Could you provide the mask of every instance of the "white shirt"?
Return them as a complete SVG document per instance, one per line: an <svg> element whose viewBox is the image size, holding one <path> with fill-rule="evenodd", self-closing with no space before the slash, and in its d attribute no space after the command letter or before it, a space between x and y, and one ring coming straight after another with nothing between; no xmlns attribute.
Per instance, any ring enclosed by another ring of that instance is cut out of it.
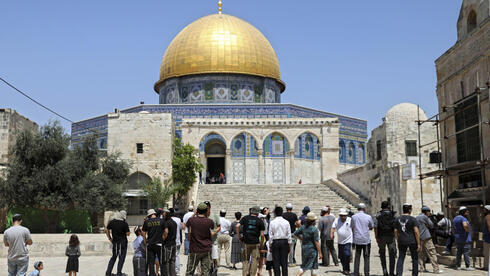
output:
<svg viewBox="0 0 490 276"><path fill-rule="evenodd" d="M183 219L183 223L186 224L187 224L187 222L189 219L190 218L194 215L194 212L190 211L184 215ZM186 226L185 231L185 233L188 233L188 229Z"/></svg>
<svg viewBox="0 0 490 276"><path fill-rule="evenodd" d="M220 217L220 224L221 228L219 234L224 234L229 235L231 227L231 222L225 218L224 217Z"/></svg>
<svg viewBox="0 0 490 276"><path fill-rule="evenodd" d="M176 244L177 246L181 245L181 234L182 226L180 218L176 217L172 217L172 218L175 222L177 224L176 233Z"/></svg>
<svg viewBox="0 0 490 276"><path fill-rule="evenodd" d="M273 241L277 239L286 239L291 240L291 228L289 222L282 217L283 216L278 216L270 222L269 231L269 239Z"/></svg>
<svg viewBox="0 0 490 276"><path fill-rule="evenodd" d="M332 226L333 229L336 229L338 238L338 244L343 244L352 243L353 239L353 234L351 226L351 218L349 217L346 218L346 221L342 222L340 219L340 217L336 219L335 220Z"/></svg>

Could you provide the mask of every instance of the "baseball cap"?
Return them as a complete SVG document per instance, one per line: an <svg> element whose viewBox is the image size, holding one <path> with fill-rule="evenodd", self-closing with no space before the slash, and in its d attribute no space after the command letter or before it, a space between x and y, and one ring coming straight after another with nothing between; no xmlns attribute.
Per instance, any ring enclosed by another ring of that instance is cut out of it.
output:
<svg viewBox="0 0 490 276"><path fill-rule="evenodd" d="M430 210L431 209L427 206L423 206L421 210L423 212L429 212Z"/></svg>
<svg viewBox="0 0 490 276"><path fill-rule="evenodd" d="M367 206L363 203L359 203L358 206L359 209L365 209L366 207Z"/></svg>
<svg viewBox="0 0 490 276"><path fill-rule="evenodd" d="M302 211L304 212L302 213L309 213L311 211L309 206L305 206Z"/></svg>
<svg viewBox="0 0 490 276"><path fill-rule="evenodd" d="M252 214L256 214L260 213L260 208L259 206L255 206L251 208L251 212Z"/></svg>
<svg viewBox="0 0 490 276"><path fill-rule="evenodd" d="M286 209L293 209L293 205L291 203L287 203L286 205Z"/></svg>
<svg viewBox="0 0 490 276"><path fill-rule="evenodd" d="M206 210L208 208L206 204L207 203L201 202L203 203L199 203L197 207L198 210Z"/></svg>

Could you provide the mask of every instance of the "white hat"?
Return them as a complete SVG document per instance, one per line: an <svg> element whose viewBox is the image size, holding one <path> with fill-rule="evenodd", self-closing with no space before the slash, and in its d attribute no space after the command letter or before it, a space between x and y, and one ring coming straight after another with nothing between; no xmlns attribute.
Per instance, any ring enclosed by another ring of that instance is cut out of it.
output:
<svg viewBox="0 0 490 276"><path fill-rule="evenodd" d="M149 209L147 212L147 216L150 216L157 213L156 212L154 209Z"/></svg>
<svg viewBox="0 0 490 276"><path fill-rule="evenodd" d="M329 212L328 211L329 208L325 206L323 207L322 207L321 211L325 212Z"/></svg>
<svg viewBox="0 0 490 276"><path fill-rule="evenodd" d="M462 211L467 209L467 207L463 206L462 205L459 209L459 211Z"/></svg>
<svg viewBox="0 0 490 276"><path fill-rule="evenodd" d="M266 218L266 215L264 215L261 213L259 213L258 216L259 220L261 218Z"/></svg>
<svg viewBox="0 0 490 276"><path fill-rule="evenodd" d="M489 211L490 211L490 205L485 205L484 208Z"/></svg>
<svg viewBox="0 0 490 276"><path fill-rule="evenodd" d="M127 219L127 212L125 210L121 210L120 213L122 219L125 220Z"/></svg>
<svg viewBox="0 0 490 276"><path fill-rule="evenodd" d="M193 211L194 209L194 208L191 204L188 208L189 211Z"/></svg>
<svg viewBox="0 0 490 276"><path fill-rule="evenodd" d="M401 206L413 206L409 203L405 203Z"/></svg>
<svg viewBox="0 0 490 276"><path fill-rule="evenodd" d="M359 203L358 206L359 209L365 209L366 207L367 206L363 203Z"/></svg>
<svg viewBox="0 0 490 276"><path fill-rule="evenodd" d="M292 209L293 207L294 206L290 203L287 203L286 205L286 209Z"/></svg>
<svg viewBox="0 0 490 276"><path fill-rule="evenodd" d="M343 208L339 210L339 215L348 215L348 213L346 209Z"/></svg>

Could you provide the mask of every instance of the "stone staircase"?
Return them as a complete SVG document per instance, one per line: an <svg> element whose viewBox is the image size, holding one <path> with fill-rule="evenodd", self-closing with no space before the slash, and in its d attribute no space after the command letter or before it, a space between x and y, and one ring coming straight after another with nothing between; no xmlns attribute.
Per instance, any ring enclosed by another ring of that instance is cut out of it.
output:
<svg viewBox="0 0 490 276"><path fill-rule="evenodd" d="M286 203L293 203L293 211L300 215L303 207L307 205L315 214L319 215L321 208L326 205L331 206L334 214L338 214L339 209L351 204L324 184L285 184L281 185L259 184L245 184L241 185L225 184L204 184L199 186L198 193L198 202L209 200L212 206L212 212L217 213L222 209L227 210L227 218L233 219L235 212L239 211L243 214L248 214L249 208L254 206L267 207L273 209L276 204L285 208Z"/></svg>

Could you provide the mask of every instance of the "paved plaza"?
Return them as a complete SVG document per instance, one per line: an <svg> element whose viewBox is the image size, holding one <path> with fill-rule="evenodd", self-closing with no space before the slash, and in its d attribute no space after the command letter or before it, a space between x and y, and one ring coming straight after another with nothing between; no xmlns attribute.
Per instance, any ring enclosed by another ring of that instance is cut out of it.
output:
<svg viewBox="0 0 490 276"><path fill-rule="evenodd" d="M103 276L110 256L84 256L82 255L80 259L80 273L77 275L86 276ZM45 267L41 274L46 276L68 275L64 273L67 259L64 257L35 257L30 259L29 272L32 271L33 263L38 260L43 260ZM382 275L382 271L378 253L378 248L375 242L372 244L371 263L371 276ZM460 275L464 276L483 275L487 275L487 272L479 270L469 272L463 271L457 271L451 268L441 265L441 267L444 271L443 275ZM332 266L328 267L319 267L320 274L337 275L342 275L340 272L340 266ZM242 272L241 269L236 270L230 270L226 268L220 268L218 275L240 276ZM128 255L124 267L123 272L133 276L132 269L132 255ZM6 258L0 258L0 276L7 276L7 262ZM180 275L185 275L187 257L181 251L180 258L182 263ZM410 269L412 264L408 255L405 264L405 275L411 275ZM289 269L289 275L296 275L298 271L299 267L294 267ZM297 250L297 260L301 261L300 250ZM431 275L434 273L420 273L420 275ZM265 265L263 275L268 275L265 270ZM361 262L361 271L363 270L362 261ZM351 272L353 269L353 262L351 265ZM222 262L224 262L224 258L222 255ZM241 263L237 266L241 268ZM297 249L300 248L298 243ZM115 268L113 272L115 273Z"/></svg>

